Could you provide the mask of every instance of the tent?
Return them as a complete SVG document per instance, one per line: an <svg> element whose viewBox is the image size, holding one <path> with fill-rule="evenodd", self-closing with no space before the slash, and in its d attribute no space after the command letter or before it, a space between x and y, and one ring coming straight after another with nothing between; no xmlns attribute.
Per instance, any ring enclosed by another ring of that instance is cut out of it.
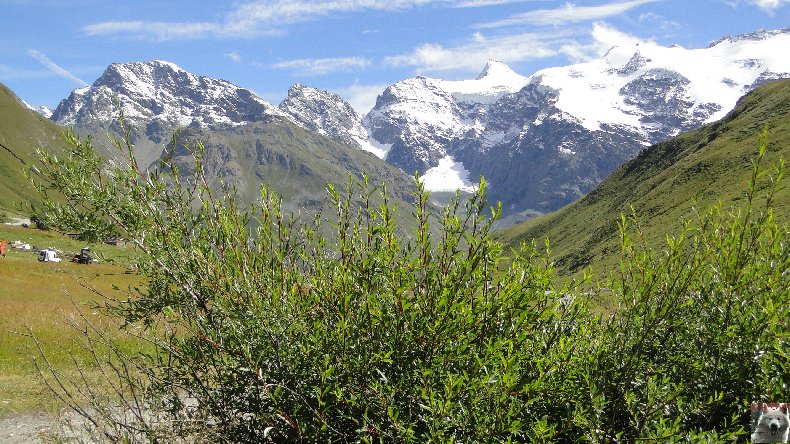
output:
<svg viewBox="0 0 790 444"><path fill-rule="evenodd" d="M57 255L56 250L50 248L48 249L40 250L39 253L38 260L44 262L59 262L62 260Z"/></svg>

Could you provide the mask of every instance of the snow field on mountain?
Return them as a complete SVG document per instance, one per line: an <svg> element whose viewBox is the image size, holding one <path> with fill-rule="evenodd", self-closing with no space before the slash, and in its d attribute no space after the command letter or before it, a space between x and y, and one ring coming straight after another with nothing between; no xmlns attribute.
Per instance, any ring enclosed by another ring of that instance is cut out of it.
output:
<svg viewBox="0 0 790 444"><path fill-rule="evenodd" d="M477 184L469 180L470 173L461 162L455 162L451 156L448 155L439 160L439 165L428 170L420 179L427 191L435 192L438 191L452 191L459 190L467 192L474 192L477 188Z"/></svg>
<svg viewBox="0 0 790 444"><path fill-rule="evenodd" d="M706 123L721 119L749 89L765 70L775 73L790 73L790 59L787 55L790 48L790 33L778 33L761 39L724 39L710 48L688 50L678 46L666 47L648 42L632 43L614 47L602 58L586 63L547 69L537 72L532 78L539 78L542 84L560 90L557 107L577 119L588 129L593 131L600 130L600 124L628 125L639 128L643 126L637 108L625 103L620 92L625 85L654 69L663 69L676 72L690 81L684 95L695 107L707 103L716 103L720 108L706 119ZM648 61L632 73L620 76L616 71L623 68L637 53Z"/></svg>

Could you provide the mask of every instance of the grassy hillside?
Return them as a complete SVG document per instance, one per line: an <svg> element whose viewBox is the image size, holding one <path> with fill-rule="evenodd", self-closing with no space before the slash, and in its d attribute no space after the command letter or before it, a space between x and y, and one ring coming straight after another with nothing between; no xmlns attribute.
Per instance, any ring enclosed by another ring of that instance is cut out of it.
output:
<svg viewBox="0 0 790 444"><path fill-rule="evenodd" d="M720 121L646 149L633 160L620 167L588 195L556 212L531 220L500 233L500 240L514 247L522 242L550 240L559 273L565 275L577 275L590 265L598 274L614 269L618 263L620 251L618 225L622 213L630 214L632 206L642 226L647 244L653 247L661 247L667 234L678 233L685 219L693 217L692 207L707 208L719 202L726 208L738 203L743 197L751 170L751 162L758 150L758 135L765 126L768 131L768 147L765 166L772 165L781 158L790 160L790 81L783 80L766 84L744 97L730 114ZM790 190L785 188L777 195L776 216L781 223L790 221Z"/></svg>
<svg viewBox="0 0 790 444"><path fill-rule="evenodd" d="M59 263L37 262L37 251L10 250L0 260L0 359L0 416L13 412L48 409L56 405L56 399L39 377L33 363L33 356L38 355L33 341L26 336L29 327L40 341L55 368L61 371L75 372L72 358L82 361L89 360L86 352L80 349L81 336L70 327L68 321L81 311L100 326L108 325L108 320L83 303L87 301L100 299L88 286L106 295L122 297L127 287L140 284L139 275L128 272L126 267L104 262L88 265L75 264L69 261L66 252L77 252L84 244L54 233L0 224L0 240L12 241L19 240L40 248L53 247L64 252L64 261ZM104 258L126 263L134 250L106 245L91 245L93 252Z"/></svg>
<svg viewBox="0 0 790 444"><path fill-rule="evenodd" d="M57 125L26 107L8 88L0 83L0 153L0 213L4 212L13 214L19 212L20 205L26 202L39 200L38 194L23 175L25 165L35 161L35 150L42 147L51 150L61 150L65 144L60 136L61 128Z"/></svg>

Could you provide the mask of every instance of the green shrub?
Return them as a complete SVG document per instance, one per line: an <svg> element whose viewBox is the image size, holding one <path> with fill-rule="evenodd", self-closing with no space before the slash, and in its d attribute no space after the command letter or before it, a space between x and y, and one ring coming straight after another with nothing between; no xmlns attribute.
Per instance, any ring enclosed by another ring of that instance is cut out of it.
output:
<svg viewBox="0 0 790 444"><path fill-rule="evenodd" d="M47 200L47 224L92 238L118 234L133 241L142 252L137 267L147 284L102 307L130 334L153 346L156 351L134 354L87 325L85 340L118 390L112 397L91 392L88 381L68 380L53 371L47 376L60 395L90 421L91 427L107 440L246 442L351 442L631 442L638 439L714 441L745 433L749 401L779 400L788 395L787 328L790 274L786 229L772 222L771 196L758 198L760 150L744 208L727 212L717 208L702 213L660 253L639 248L637 219L622 219L624 261L620 278L598 289L556 288L549 256L526 244L505 261L501 247L488 236L498 211L489 215L484 186L461 207L458 198L438 215L429 212L426 193L417 185L412 213L415 229L411 237L396 236L394 213L383 187L351 183L341 190L329 185L327 211L305 222L283 213L279 198L264 187L258 204L240 209L232 191L210 186L201 169L202 147L194 148L195 167L187 177L167 160L152 171L141 171L130 157L130 168L107 168L89 144L68 133L71 149L62 159L42 155L48 181L40 189L65 195L65 201ZM591 292L615 296L621 304L613 315L594 315L587 303ZM90 409L78 397L87 394ZM763 212L754 209L763 198Z"/></svg>

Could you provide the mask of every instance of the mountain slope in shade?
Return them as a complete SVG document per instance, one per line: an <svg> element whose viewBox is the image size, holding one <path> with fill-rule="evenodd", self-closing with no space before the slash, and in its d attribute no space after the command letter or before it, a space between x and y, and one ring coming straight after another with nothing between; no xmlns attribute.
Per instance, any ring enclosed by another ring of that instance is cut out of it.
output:
<svg viewBox="0 0 790 444"><path fill-rule="evenodd" d="M372 185L378 186L385 182L392 203L401 209L408 208L413 200L414 181L394 167L385 163L374 155L329 139L316 133L302 128L288 121L269 121L219 129L191 127L182 131L180 139L182 143L174 153L175 159L186 172L190 170L192 159L184 144L202 143L204 150L204 167L211 183L217 185L222 183L236 187L242 202L251 202L259 197L261 184L267 185L283 197L283 208L288 211L308 217L319 211L337 211L330 206L326 207L327 183L332 182L340 191L351 177L361 184L367 176ZM401 228L409 225L408 221Z"/></svg>
<svg viewBox="0 0 790 444"><path fill-rule="evenodd" d="M531 220L502 232L499 238L512 248L523 242L550 240L559 272L568 275L577 274L590 265L598 272L615 271L619 255L618 223L622 213L629 214L632 205L641 222L641 228L649 245L655 247L662 246L666 234L679 233L684 219L693 217L692 207L707 208L721 201L725 207L741 204L751 170L751 162L758 149L758 135L764 126L768 131L768 148L764 166L768 167L781 158L790 159L790 79L767 83L744 97L731 112L721 120L650 147L617 169L588 195L556 212ZM775 215L779 222L790 222L790 188L784 187L776 197Z"/></svg>
<svg viewBox="0 0 790 444"><path fill-rule="evenodd" d="M23 205L40 202L40 196L24 174L27 165L37 164L35 150L39 148L57 153L63 151L66 145L61 135L62 128L32 110L4 85L0 83L0 145L0 204L0 208L13 213L24 212Z"/></svg>

